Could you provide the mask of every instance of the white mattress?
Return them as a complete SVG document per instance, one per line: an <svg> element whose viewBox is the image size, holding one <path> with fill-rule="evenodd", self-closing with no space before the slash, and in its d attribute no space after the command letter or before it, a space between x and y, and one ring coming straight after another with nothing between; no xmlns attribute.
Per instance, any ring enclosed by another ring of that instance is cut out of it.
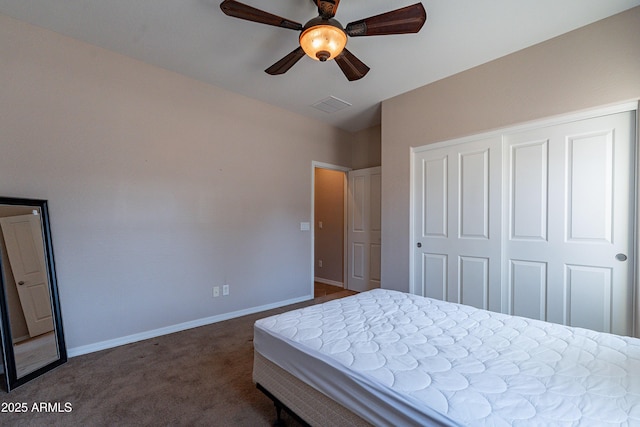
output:
<svg viewBox="0 0 640 427"><path fill-rule="evenodd" d="M255 323L254 349L265 357L375 425L480 425L503 426L534 425L581 426L640 425L640 340L480 310L470 307L388 290L378 289L371 291L262 319Z"/></svg>

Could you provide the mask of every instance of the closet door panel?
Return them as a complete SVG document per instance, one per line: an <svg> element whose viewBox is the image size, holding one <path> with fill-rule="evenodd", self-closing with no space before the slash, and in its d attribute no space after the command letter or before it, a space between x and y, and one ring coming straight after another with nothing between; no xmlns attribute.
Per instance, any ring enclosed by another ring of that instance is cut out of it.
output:
<svg viewBox="0 0 640 427"><path fill-rule="evenodd" d="M422 295L499 311L501 306L500 273L500 251L501 229L500 224L501 142L499 138L473 140L468 143L433 149L418 153L414 156L413 187L413 199L414 233L412 241L414 248L414 264L413 291Z"/></svg>
<svg viewBox="0 0 640 427"><path fill-rule="evenodd" d="M569 325L626 335L632 334L633 302L633 216L634 136L634 113L627 112L504 135L507 154L509 199L505 201L505 217L510 218L504 244L504 256L510 265L517 261L546 266L546 296L540 309L531 309L527 316ZM523 313L516 285L509 286L509 312L515 314ZM533 276L529 280L538 283Z"/></svg>

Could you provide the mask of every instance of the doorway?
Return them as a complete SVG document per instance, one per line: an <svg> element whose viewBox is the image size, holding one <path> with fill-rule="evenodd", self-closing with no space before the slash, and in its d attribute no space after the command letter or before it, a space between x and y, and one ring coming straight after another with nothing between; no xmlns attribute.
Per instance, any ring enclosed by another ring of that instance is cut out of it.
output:
<svg viewBox="0 0 640 427"><path fill-rule="evenodd" d="M358 292L380 287L381 221L381 166L357 170L316 162L312 163L312 284L312 290L315 295L315 283L321 284L320 288L330 287L334 290L346 289Z"/></svg>
<svg viewBox="0 0 640 427"><path fill-rule="evenodd" d="M314 162L313 169L313 269L314 295L318 296L319 292L323 295L345 288L346 266L346 240L347 179L346 175L348 168Z"/></svg>

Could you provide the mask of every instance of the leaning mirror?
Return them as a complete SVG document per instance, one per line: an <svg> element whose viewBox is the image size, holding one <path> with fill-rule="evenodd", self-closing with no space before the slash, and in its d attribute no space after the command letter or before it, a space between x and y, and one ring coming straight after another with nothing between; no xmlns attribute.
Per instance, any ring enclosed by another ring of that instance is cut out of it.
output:
<svg viewBox="0 0 640 427"><path fill-rule="evenodd" d="M3 374L7 392L66 362L67 358L61 319L47 204L45 200L10 198L0 197L0 283L2 287L0 294L1 333L3 353Z"/></svg>

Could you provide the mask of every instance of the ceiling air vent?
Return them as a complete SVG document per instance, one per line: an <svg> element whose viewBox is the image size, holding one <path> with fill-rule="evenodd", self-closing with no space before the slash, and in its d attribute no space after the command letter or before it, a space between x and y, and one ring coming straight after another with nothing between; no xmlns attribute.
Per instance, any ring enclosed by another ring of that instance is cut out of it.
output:
<svg viewBox="0 0 640 427"><path fill-rule="evenodd" d="M315 103L311 106L326 113L333 113L343 109L351 106L352 104L337 98L333 96L329 96L329 97Z"/></svg>

